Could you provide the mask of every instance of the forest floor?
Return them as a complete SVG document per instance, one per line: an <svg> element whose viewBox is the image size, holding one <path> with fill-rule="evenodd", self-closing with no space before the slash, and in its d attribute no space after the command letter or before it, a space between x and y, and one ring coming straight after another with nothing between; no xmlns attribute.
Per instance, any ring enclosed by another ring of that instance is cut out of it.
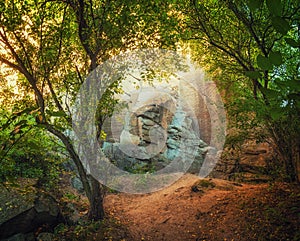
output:
<svg viewBox="0 0 300 241"><path fill-rule="evenodd" d="M186 174L174 184L162 190L149 194L137 195L120 193L107 195L105 202L106 211L109 217L121 224L124 230L120 233L111 228L108 236L103 240L143 240L160 241L211 240L215 241L222 240L300 240L300 193L299 186L284 183L262 184L255 184L237 183L216 179L199 179L196 175ZM93 235L93 240L100 240L99 237Z"/></svg>

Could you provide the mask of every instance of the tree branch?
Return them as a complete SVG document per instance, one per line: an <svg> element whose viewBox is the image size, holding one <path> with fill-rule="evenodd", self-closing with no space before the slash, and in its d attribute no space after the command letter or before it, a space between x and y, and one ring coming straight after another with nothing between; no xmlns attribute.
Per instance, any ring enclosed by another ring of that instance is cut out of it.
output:
<svg viewBox="0 0 300 241"><path fill-rule="evenodd" d="M41 92L38 88L36 84L36 80L33 75L29 73L22 60L11 45L5 35L1 32L0 31L0 36L2 39L2 41L9 50L11 52L12 56L16 61L19 64L15 64L9 61L1 56L1 61L6 64L10 67L17 70L24 75L32 87L36 96L37 100L36 100L42 114L43 120L45 121L44 109L45 109L43 96Z"/></svg>
<svg viewBox="0 0 300 241"><path fill-rule="evenodd" d="M88 199L91 199L91 193L92 191L83 165L80 159L80 158L74 149L70 139L60 131L56 129L51 124L47 123L41 123L48 131L57 137L63 142L71 156L71 157L75 163L81 180Z"/></svg>
<svg viewBox="0 0 300 241"><path fill-rule="evenodd" d="M237 18L238 19L242 22L249 31L252 36L256 42L258 46L264 55L267 56L268 54L263 43L261 41L255 32L253 28L253 26L247 19L244 15L244 14L239 11L237 7L233 2L232 0L227 0L226 2L228 6L229 9L234 13Z"/></svg>

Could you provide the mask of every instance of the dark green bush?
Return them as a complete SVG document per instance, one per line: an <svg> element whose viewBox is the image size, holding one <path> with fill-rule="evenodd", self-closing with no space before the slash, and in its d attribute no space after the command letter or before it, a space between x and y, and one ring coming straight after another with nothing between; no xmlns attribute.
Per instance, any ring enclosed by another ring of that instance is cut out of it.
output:
<svg viewBox="0 0 300 241"><path fill-rule="evenodd" d="M11 181L19 177L30 178L36 178L41 186L46 187L52 186L58 179L61 169L62 163L65 159L64 151L55 137L51 136L45 130L35 127L35 120L32 111L21 113L11 113L5 110L1 110L0 121L0 182Z"/></svg>

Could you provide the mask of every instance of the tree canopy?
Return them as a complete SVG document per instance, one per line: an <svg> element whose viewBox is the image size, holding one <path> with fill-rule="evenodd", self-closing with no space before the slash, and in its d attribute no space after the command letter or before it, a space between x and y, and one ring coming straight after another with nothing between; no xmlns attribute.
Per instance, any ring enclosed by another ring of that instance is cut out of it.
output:
<svg viewBox="0 0 300 241"><path fill-rule="evenodd" d="M247 96L247 101L251 103L251 109L244 110L256 112L256 117L264 123L264 127L272 137L280 155L285 161L286 174L293 180L297 180L297 168L299 168L299 106L299 80L299 49L300 45L299 38L299 12L300 6L298 1L229 1L190 1L185 4L186 24L187 28L186 37L192 44L194 58L215 73L220 86L227 88L227 92L232 92L233 97L231 101L236 101L252 87L253 98ZM245 105L239 102L240 108L237 114L241 114Z"/></svg>
<svg viewBox="0 0 300 241"><path fill-rule="evenodd" d="M58 138L76 165L87 196L90 203L90 219L103 219L103 187L92 177L88 175L66 131L72 125L71 106L81 85L89 74L100 64L119 53L138 48L163 48L176 49L176 46L187 46L194 60L207 69L221 90L233 125L247 126L254 118L273 142L283 162L286 174L290 181L299 181L300 157L300 129L300 78L299 73L300 41L299 0L267 0L239 1L229 0L217 1L213 0L197 1L153 1L71 0L7 0L0 2L0 65L1 107L6 109L1 120L1 148L0 157L1 162L17 141L32 129L38 129L37 139L49 132ZM99 104L101 115L108 115L115 105L112 97L119 87L115 82ZM35 146L37 141L31 141L32 147L23 152L42 151ZM249 117L240 123L243 112ZM99 126L103 123L104 116L99 116ZM12 145L6 145L9 139ZM14 88L9 83L15 83Z"/></svg>

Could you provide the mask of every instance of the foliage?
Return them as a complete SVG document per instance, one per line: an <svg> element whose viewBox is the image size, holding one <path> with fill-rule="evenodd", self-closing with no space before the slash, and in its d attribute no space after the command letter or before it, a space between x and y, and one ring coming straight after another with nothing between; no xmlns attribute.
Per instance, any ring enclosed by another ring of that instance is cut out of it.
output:
<svg viewBox="0 0 300 241"><path fill-rule="evenodd" d="M98 138L100 142L106 139L106 134L102 129L105 120L113 115L114 111L118 111L118 108L122 108L122 104L121 104L116 96L116 95L124 93L120 85L120 81L115 81L109 86L108 87L102 95L99 103L97 107L96 116L96 125L98 129L97 132L97 140Z"/></svg>
<svg viewBox="0 0 300 241"><path fill-rule="evenodd" d="M291 181L299 180L297 173L300 164L299 151L299 138L300 132L299 123L300 109L299 102L300 98L299 59L300 55L299 40L299 12L300 6L298 1L237 1L228 0L224 1L190 1L185 4L186 23L187 29L184 36L191 41L191 49L196 61L203 63L208 68L218 84L224 91L225 102L229 108L229 116L233 110L234 116L239 118L234 122L248 127L258 127L267 132L272 139L283 162L287 174ZM230 121L235 121L230 115ZM249 95L252 88L252 97Z"/></svg>
<svg viewBox="0 0 300 241"><path fill-rule="evenodd" d="M34 111L29 109L28 110L15 113L10 113L5 110L1 110L1 125L0 144L1 148L0 155L0 178L1 182L12 181L18 177L33 178L38 178L38 183L44 187L52 187L59 180L59 176L61 172L61 163L66 159L63 155L64 152L61 146L53 136L51 136L43 130L35 126Z"/></svg>
<svg viewBox="0 0 300 241"><path fill-rule="evenodd" d="M111 219L105 219L101 221L81 221L76 225L69 225L61 224L56 227L54 231L56 236L53 240L62 240L60 239L69 240L126 240L130 240L128 232L125 227L121 224L119 220Z"/></svg>
<svg viewBox="0 0 300 241"><path fill-rule="evenodd" d="M65 131L71 128L72 121L70 107L74 100L78 91L86 76L100 64L120 52L141 47L154 47L169 46L174 44L178 35L177 18L177 12L172 10L172 1L117 1L105 0L101 1L95 0L58 0L52 1L36 0L8 0L0 3L0 62L17 73L16 87L22 92L21 103L25 100L25 96L31 100L37 112L36 121L37 127L45 129L60 139L76 165L87 196L90 202L90 218L95 219L103 218L102 190L98 183L87 174L78 155L75 150L73 144ZM104 99L99 107L109 111L115 104Z"/></svg>

